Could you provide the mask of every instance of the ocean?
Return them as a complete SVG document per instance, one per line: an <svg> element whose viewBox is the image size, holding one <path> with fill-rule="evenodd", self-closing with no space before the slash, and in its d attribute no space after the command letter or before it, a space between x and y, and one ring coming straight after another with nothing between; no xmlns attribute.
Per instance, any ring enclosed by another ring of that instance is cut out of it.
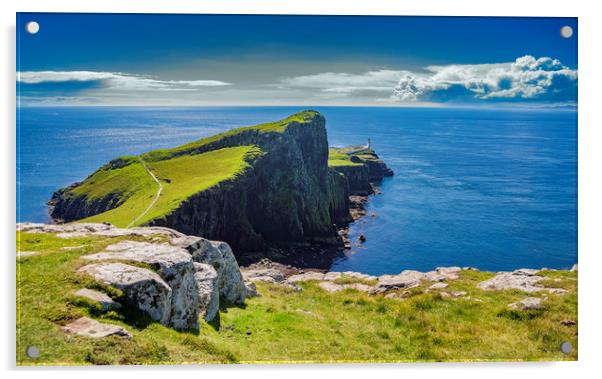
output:
<svg viewBox="0 0 602 379"><path fill-rule="evenodd" d="M577 262L577 112L564 110L510 110L426 108L313 107L326 117L329 143L334 146L365 144L368 138L379 155L395 172L395 176L384 179L380 186L382 194L369 197L367 212L376 216L361 219L350 227L353 248L333 263L331 270L364 272L375 275L397 273L405 269L426 271L441 266L471 266L484 270L511 270L522 267L567 269ZM307 107L197 107L193 108L107 107L20 108L17 113L17 221L49 222L46 204L54 190L83 179L101 165L118 156L138 154L149 150L170 147L237 127L276 120ZM364 244L356 242L361 233L367 238Z"/></svg>

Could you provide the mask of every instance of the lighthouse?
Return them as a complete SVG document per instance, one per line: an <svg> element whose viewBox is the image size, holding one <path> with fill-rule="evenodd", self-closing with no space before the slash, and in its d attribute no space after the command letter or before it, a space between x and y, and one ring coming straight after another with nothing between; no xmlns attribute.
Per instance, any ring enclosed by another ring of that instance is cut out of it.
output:
<svg viewBox="0 0 602 379"><path fill-rule="evenodd" d="M372 149L371 139L369 138L368 137L367 149L370 150Z"/></svg>

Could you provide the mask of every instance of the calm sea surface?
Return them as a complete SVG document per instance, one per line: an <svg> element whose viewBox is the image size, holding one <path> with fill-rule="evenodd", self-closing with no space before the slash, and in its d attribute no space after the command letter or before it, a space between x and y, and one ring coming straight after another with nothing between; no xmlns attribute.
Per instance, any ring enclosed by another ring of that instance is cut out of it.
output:
<svg viewBox="0 0 602 379"><path fill-rule="evenodd" d="M350 236L355 242L361 233L368 239L364 244L356 246L344 257L334 262L332 269L359 271L372 274L397 273L404 269L430 270L438 266L474 266L484 270L506 270L524 267L568 268L577 261L577 114L572 111L507 111L450 109L314 107L326 116L330 145L363 144L370 137L377 152L395 172L395 176L384 180L381 186L382 195L372 196L367 209L377 216L363 218L351 227ZM17 221L48 222L46 203L54 190L84 178L94 170L114 157L140 153L153 149L170 147L236 127L276 120L302 109L297 107L128 108L23 108L18 111L17 152Z"/></svg>

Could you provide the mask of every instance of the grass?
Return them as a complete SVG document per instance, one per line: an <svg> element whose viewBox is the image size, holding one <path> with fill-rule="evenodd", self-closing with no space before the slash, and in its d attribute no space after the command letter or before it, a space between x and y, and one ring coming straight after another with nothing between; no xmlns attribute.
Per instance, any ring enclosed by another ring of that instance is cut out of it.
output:
<svg viewBox="0 0 602 379"><path fill-rule="evenodd" d="M483 291L476 288L477 283L491 277L492 273L462 270L460 279L451 282L446 292L467 291L468 297L455 298L442 297L439 292L423 293L429 284L410 290L404 300L388 299L381 295L372 296L352 289L330 294L318 288L317 282L301 283L303 292L295 292L285 287L264 283L257 284L261 297L246 300L245 306L220 309L219 322L208 324L202 321L200 333L178 332L162 326L127 308L103 314L92 304L73 299L72 292L85 286L104 290L115 297L120 295L74 273L84 262L79 257L84 254L100 251L107 245L123 238L85 238L61 239L49 234L32 234L22 233L17 236L20 250L41 252L35 255L17 259L18 302L17 307L17 363L22 365L39 364L159 364L233 362L372 362L395 361L577 360L577 327L562 325L564 319L577 320L577 275L566 271L550 271L542 273L546 281L570 292L562 297L545 292L528 295L519 291ZM59 325L83 315L123 326L134 335L132 341L114 337L99 340L68 335L59 330ZM508 310L507 305L528 296L548 297L542 309L533 311ZM34 360L26 357L24 350L30 344L40 348L41 356ZM566 356L558 350L562 341L570 341L576 350ZM60 250L66 246L83 246L73 250ZM343 283L352 279L342 278Z"/></svg>
<svg viewBox="0 0 602 379"><path fill-rule="evenodd" d="M329 152L328 163L329 167L348 166L362 166L364 163L354 162L350 161L350 156L342 152L342 149L336 148L329 148Z"/></svg>
<svg viewBox="0 0 602 379"><path fill-rule="evenodd" d="M314 111L302 111L279 121L235 129L171 149L150 151L138 157L127 156L118 158L105 165L91 175L79 185L67 190L66 196L77 197L84 197L87 203L92 204L108 199L112 200L117 206L105 212L80 220L86 222L109 222L120 227L126 227L136 220L132 226L142 225L154 219L166 216L190 196L230 179L234 179L248 168L251 161L263 153L256 146L242 146L218 148L205 152L201 148L229 136L233 136L248 131L256 131L260 133L283 133L291 123L302 123L310 121L319 114ZM145 169L143 162L161 182L163 189L161 195L156 202L142 218L136 219L152 204L159 187Z"/></svg>
<svg viewBox="0 0 602 379"><path fill-rule="evenodd" d="M214 186L223 181L234 178L242 173L250 166L249 162L261 154L260 150L253 146L241 146L217 150L195 155L187 155L171 159L146 163L148 167L162 184L163 190L159 198L152 208L142 218L137 221L135 225L142 225L153 219L165 216L175 209L190 196ZM126 167L96 174L91 177L92 183L84 182L85 190L91 195L111 191L117 191L117 188L126 188L128 193L126 200L118 207L82 220L82 222L109 222L120 227L124 227L128 225L149 206L155 197L158 189L157 185L139 161ZM132 180L130 173L135 170L136 174L143 169L143 175L137 176ZM96 175L111 178L103 181L95 180ZM78 187L77 191L84 191Z"/></svg>
<svg viewBox="0 0 602 379"><path fill-rule="evenodd" d="M183 145L171 149L155 150L142 155L143 159L149 162L168 159L185 154L191 153L205 146L218 141L226 137L232 136L249 131L256 131L260 133L283 133L291 123L304 123L309 121L319 113L315 111L308 110L300 112L278 121L251 126L238 128Z"/></svg>

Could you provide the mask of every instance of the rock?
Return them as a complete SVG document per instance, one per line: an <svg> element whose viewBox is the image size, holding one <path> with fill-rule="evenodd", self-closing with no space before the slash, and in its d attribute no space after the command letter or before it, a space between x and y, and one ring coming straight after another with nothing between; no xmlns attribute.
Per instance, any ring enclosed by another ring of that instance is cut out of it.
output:
<svg viewBox="0 0 602 379"><path fill-rule="evenodd" d="M570 319L566 319L561 321L561 324L565 326L572 326L576 325L576 321Z"/></svg>
<svg viewBox="0 0 602 379"><path fill-rule="evenodd" d="M262 269L241 270L242 275L245 280L249 280L255 278L263 278L268 277L272 279L271 282L280 282L285 280L284 274L280 271L276 269L270 268L266 268ZM258 281L271 281L269 280L261 279L263 280Z"/></svg>
<svg viewBox="0 0 602 379"><path fill-rule="evenodd" d="M184 249L167 244L157 244L133 241L122 241L116 244L110 245L102 252L84 256L83 259L99 261L106 260L123 260L149 264L169 286L171 298L169 302L171 307L168 325L178 329L191 329L198 328L199 306L197 283L195 276L195 269L190 254Z"/></svg>
<svg viewBox="0 0 602 379"><path fill-rule="evenodd" d="M288 278L287 277L287 282L292 283L293 283L316 280L321 281L323 280L325 276L323 273L317 272L308 272L301 274L293 275Z"/></svg>
<svg viewBox="0 0 602 379"><path fill-rule="evenodd" d="M63 250L67 251L80 249L86 247L83 245L79 245L77 246L66 246L61 248L61 250Z"/></svg>
<svg viewBox="0 0 602 379"><path fill-rule="evenodd" d="M439 267L436 269L437 273L444 276L447 280L455 280L459 278L459 274L462 268L455 266L451 267Z"/></svg>
<svg viewBox="0 0 602 379"><path fill-rule="evenodd" d="M113 335L128 338L126 339L131 339L132 335L125 329L117 325L102 323L86 317L82 317L62 327L61 329L66 332L88 337L99 338L107 337Z"/></svg>
<svg viewBox="0 0 602 379"><path fill-rule="evenodd" d="M331 282L322 282L318 284L320 288L328 292L336 292L340 291L344 289L344 285L338 284Z"/></svg>
<svg viewBox="0 0 602 379"><path fill-rule="evenodd" d="M512 309L528 310L539 309L541 305L542 301L542 299L534 297L527 297L516 303L512 303L507 306Z"/></svg>
<svg viewBox="0 0 602 379"><path fill-rule="evenodd" d="M88 236L92 235L110 237L129 236L127 235L138 236L147 236L156 235L177 236L182 234L174 230L167 228L148 227L123 229L101 223L79 223L57 224L25 223L17 223L17 231L21 231L31 233L55 233L60 238L72 238Z"/></svg>
<svg viewBox="0 0 602 379"><path fill-rule="evenodd" d="M340 278L342 275L342 273L340 272L329 272L324 275L323 280L328 281L333 281Z"/></svg>
<svg viewBox="0 0 602 379"><path fill-rule="evenodd" d="M102 308L102 311L106 311L114 309L119 309L122 305L118 302L115 301L110 297L104 293L89 289L85 288L77 291L75 293L76 296L84 297L90 300L100 303Z"/></svg>
<svg viewBox="0 0 602 379"><path fill-rule="evenodd" d="M247 298L256 297L260 296L257 290L257 288L254 282L245 282L246 292L247 292L246 295Z"/></svg>
<svg viewBox="0 0 602 379"><path fill-rule="evenodd" d="M567 294L569 291L565 289L561 288L548 288L547 290L549 293L561 296Z"/></svg>
<svg viewBox="0 0 602 379"><path fill-rule="evenodd" d="M184 240L171 240L172 243L184 248L191 254L193 261L200 263L204 263L209 264L214 267L218 275L218 281L220 296L227 301L231 303L240 304L244 302L246 291L244 280L237 262L231 249L227 243L218 241L212 241L199 237L190 236Z"/></svg>
<svg viewBox="0 0 602 379"><path fill-rule="evenodd" d="M425 278L427 281L436 282L440 282L445 280L446 278L447 277L435 271L430 271L425 273Z"/></svg>
<svg viewBox="0 0 602 379"><path fill-rule="evenodd" d="M345 289L351 289L363 292L368 292L372 291L373 287L365 284L359 283L352 283L350 284L345 284L343 285Z"/></svg>
<svg viewBox="0 0 602 379"><path fill-rule="evenodd" d="M518 269L514 271L513 270L513 274L521 275L525 275L530 276L536 275L541 271L536 269L535 269L521 268L523 269Z"/></svg>
<svg viewBox="0 0 602 379"><path fill-rule="evenodd" d="M448 284L439 282L434 284L429 287L429 290L439 290L448 287Z"/></svg>
<svg viewBox="0 0 602 379"><path fill-rule="evenodd" d="M463 297L467 295L467 292L465 291L453 291L455 292L451 292L451 296L454 297Z"/></svg>
<svg viewBox="0 0 602 379"><path fill-rule="evenodd" d="M425 275L421 272L410 270L406 270L401 273L397 275L383 275L378 278L378 282L371 292L378 293L393 289L406 288L412 288L420 285L421 281L425 279Z"/></svg>
<svg viewBox="0 0 602 379"><path fill-rule="evenodd" d="M481 282L476 287L483 290L495 290L516 289L528 292L535 292L543 290L543 286L536 284L544 278L534 275L527 275L520 273L499 272L494 278Z"/></svg>
<svg viewBox="0 0 602 379"><path fill-rule="evenodd" d="M194 262L195 273L194 275L196 280L198 292L199 306L200 313L206 321L210 321L214 319L219 310L219 297L218 275L212 265Z"/></svg>
<svg viewBox="0 0 602 379"><path fill-rule="evenodd" d="M466 266L461 268L463 269L461 270L466 271L478 271L480 270L476 268L471 266Z"/></svg>
<svg viewBox="0 0 602 379"><path fill-rule="evenodd" d="M361 243L365 242L366 240L365 234L364 236L363 234L359 236L358 239Z"/></svg>
<svg viewBox="0 0 602 379"><path fill-rule="evenodd" d="M256 277L252 277L248 279L248 282L259 282L274 283L278 283L273 277L269 276L258 276Z"/></svg>
<svg viewBox="0 0 602 379"><path fill-rule="evenodd" d="M572 272L578 272L578 264L574 264L570 270Z"/></svg>
<svg viewBox="0 0 602 379"><path fill-rule="evenodd" d="M349 277L357 279L370 281L373 280L377 280L378 278L374 276L362 273L349 271L342 272L343 277L344 276Z"/></svg>
<svg viewBox="0 0 602 379"><path fill-rule="evenodd" d="M16 254L17 258L20 258L27 257L39 254L39 252L31 251L18 251Z"/></svg>
<svg viewBox="0 0 602 379"><path fill-rule="evenodd" d="M157 274L149 270L120 263L101 263L97 264L90 264L79 269L79 272L87 274L104 283L122 290L127 301L134 306L148 314L151 319L159 322L167 326L171 326L171 303L172 291L168 284ZM195 305L198 307L198 301Z"/></svg>

